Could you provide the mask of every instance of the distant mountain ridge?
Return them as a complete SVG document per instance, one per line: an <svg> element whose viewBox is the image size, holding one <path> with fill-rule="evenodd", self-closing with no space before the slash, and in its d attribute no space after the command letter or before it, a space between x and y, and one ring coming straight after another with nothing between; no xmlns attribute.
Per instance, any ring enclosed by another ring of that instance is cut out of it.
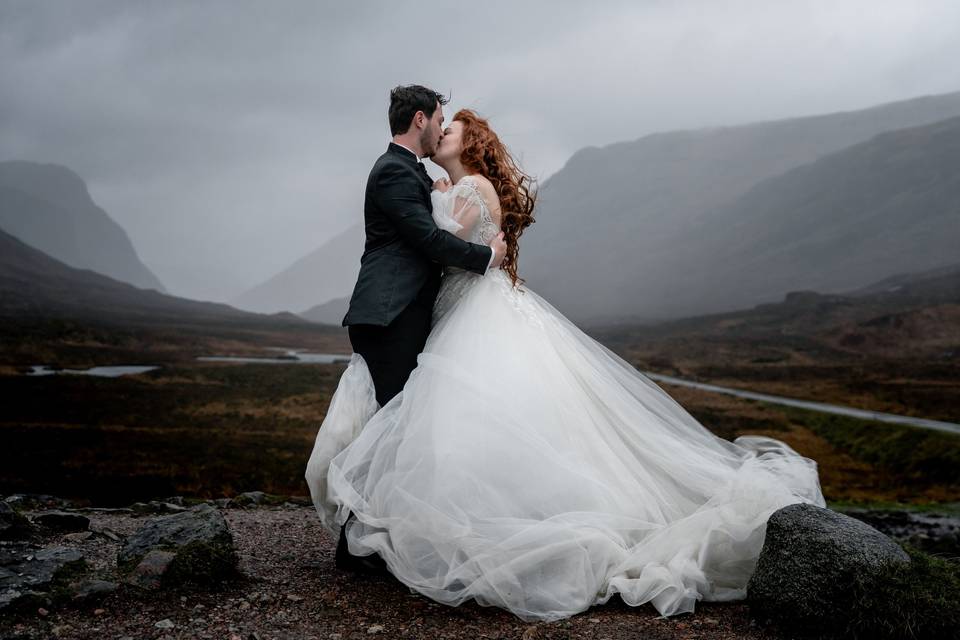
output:
<svg viewBox="0 0 960 640"><path fill-rule="evenodd" d="M662 319L720 310L714 305L725 289L697 305L698 289L680 292L683 302L673 305L674 254L686 246L699 244L709 218L762 182L888 131L929 124L960 115L960 92L886 104L862 110L725 127L652 134L631 142L580 150L542 186L535 224L522 237L519 270L530 286L575 320L588 323L633 318ZM732 301L732 306L743 306L745 299Z"/></svg>
<svg viewBox="0 0 960 640"><path fill-rule="evenodd" d="M362 224L356 224L324 243L317 249L301 258L273 277L230 300L231 304L244 309L261 312L292 311L305 308L337 298L350 295L360 267L360 258L363 252L365 238Z"/></svg>
<svg viewBox="0 0 960 640"><path fill-rule="evenodd" d="M629 345L641 340L721 338L735 340L745 344L803 345L809 349L833 349L849 353L898 358L907 357L955 360L960 353L960 261L931 270L898 274L853 290L831 293L808 290L791 290L776 301L731 311L680 318L642 325L610 325L596 329L593 335L610 345Z"/></svg>
<svg viewBox="0 0 960 640"><path fill-rule="evenodd" d="M704 308L723 311L779 298L785 290L802 289L833 292L856 288L898 273L932 269L955 262L960 250L960 116L940 122L885 133L759 183L741 197L707 215L694 236L659 253L660 266L671 275L667 281L637 279L627 291L627 298L648 300L666 314L689 317Z"/></svg>
<svg viewBox="0 0 960 640"><path fill-rule="evenodd" d="M0 230L0 316L33 317L67 317L123 320L131 318L161 322L198 321L207 320L220 322L229 321L272 324L280 323L306 324L305 320L290 314L267 316L242 311L223 304L184 299L121 282L91 270L74 268L28 245L12 235Z"/></svg>
<svg viewBox="0 0 960 640"><path fill-rule="evenodd" d="M342 321L348 311L350 298L348 297L336 298L315 306L299 313L299 316L312 322L341 326Z"/></svg>
<svg viewBox="0 0 960 640"><path fill-rule="evenodd" d="M127 234L91 197L83 179L70 169L61 165L21 161L0 161L0 228L45 253L74 267L90 269L141 288L166 292L163 284L141 261Z"/></svg>

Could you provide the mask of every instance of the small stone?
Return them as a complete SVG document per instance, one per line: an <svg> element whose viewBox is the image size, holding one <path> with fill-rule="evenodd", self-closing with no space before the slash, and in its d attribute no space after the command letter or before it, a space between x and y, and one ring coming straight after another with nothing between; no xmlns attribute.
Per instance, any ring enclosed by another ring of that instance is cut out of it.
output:
<svg viewBox="0 0 960 640"><path fill-rule="evenodd" d="M64 538L72 542L80 542L88 540L94 536L94 532L90 530L70 533L66 534Z"/></svg>
<svg viewBox="0 0 960 640"><path fill-rule="evenodd" d="M367 634L376 634L381 632L384 630L384 626L379 624L374 624L367 628Z"/></svg>
<svg viewBox="0 0 960 640"><path fill-rule="evenodd" d="M37 609L37 613L41 616L46 616L50 613L49 612L46 608L41 607Z"/></svg>
<svg viewBox="0 0 960 640"><path fill-rule="evenodd" d="M114 582L96 579L89 579L70 585L71 597L74 602L91 602L99 600L119 589L119 585Z"/></svg>
<svg viewBox="0 0 960 640"><path fill-rule="evenodd" d="M289 594L286 596L288 600L294 602L299 602L303 601L304 597L294 594Z"/></svg>
<svg viewBox="0 0 960 640"><path fill-rule="evenodd" d="M93 610L93 612L95 616L99 616L104 614L106 610L102 608L98 608Z"/></svg>
<svg viewBox="0 0 960 640"><path fill-rule="evenodd" d="M117 533L110 529L105 527L99 527L95 525L91 525L91 529L95 534L111 540L117 542L121 541L121 537Z"/></svg>
<svg viewBox="0 0 960 640"><path fill-rule="evenodd" d="M176 625L169 619L163 619L155 623L154 627L160 629L166 630L173 629Z"/></svg>
<svg viewBox="0 0 960 640"><path fill-rule="evenodd" d="M602 621L598 618L589 618L589 622L596 624L596 623L600 623Z"/></svg>

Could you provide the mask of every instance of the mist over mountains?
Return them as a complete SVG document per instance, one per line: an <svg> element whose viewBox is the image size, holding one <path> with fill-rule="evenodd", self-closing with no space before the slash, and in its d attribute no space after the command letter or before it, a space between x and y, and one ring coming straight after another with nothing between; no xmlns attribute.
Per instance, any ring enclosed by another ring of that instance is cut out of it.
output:
<svg viewBox="0 0 960 640"><path fill-rule="evenodd" d="M960 166L947 150L941 150L937 161L930 161L919 137L909 136L886 140L881 147L814 170L803 180L796 176L768 183L744 202L736 202L760 183L888 131L937 122L960 114L960 92L887 104L865 110L721 128L654 134L634 141L580 151L542 186L536 222L521 239L520 273L531 287L576 321L592 323L636 319L658 319L724 310L780 297L788 288L817 287L827 291L864 284L899 270L916 270L933 266L922 237L892 229L846 227L845 233L899 236L901 263L830 282L829 276L804 280L808 269L817 274L823 257L813 252L792 255L791 264L776 267L781 279L764 284L768 263L746 266L752 257L777 250L762 243L776 241L789 244L793 235L808 231L805 215L833 215L833 209L819 212L798 207L803 198L815 198L823 188L816 180L832 180L833 200L819 203L826 208L844 201L843 215L879 226L903 219L869 215L871 210L908 195L883 189L878 194L857 193L878 187L887 177L860 175L882 170L882 153L900 155L901 189L912 191L910 183L939 162L955 176ZM855 237L837 238L832 250L851 255L859 249ZM743 229L751 228L754 234L740 237L727 231L738 224L743 213ZM937 186L945 190L933 199L949 199L948 177ZM740 280L752 273L760 282L753 288ZM848 193L838 193L848 176L832 172L851 172ZM946 223L950 214L925 212ZM791 215L776 215L789 208Z"/></svg>
<svg viewBox="0 0 960 640"><path fill-rule="evenodd" d="M541 187L536 224L521 237L520 273L529 286L578 323L590 325L661 320L728 311L780 300L786 291L810 289L826 294L854 289L896 274L923 271L956 261L960 235L960 96L959 92L887 104L863 110L720 128L660 133L602 148L584 148ZM164 292L163 286L138 257L126 233L91 198L82 179L65 166L20 161L0 162L0 229L54 260L144 288ZM256 313L295 312L314 322L339 325L357 274L365 237L359 223L336 235L271 278L230 301L234 306Z"/></svg>
<svg viewBox="0 0 960 640"><path fill-rule="evenodd" d="M357 224L330 239L313 252L301 258L273 277L230 300L231 304L247 310L268 313L285 310L300 311L318 303L322 303L332 299L350 295L360 268L360 257L363 251L364 235L362 224ZM339 324L340 318L334 323Z"/></svg>
<svg viewBox="0 0 960 640"><path fill-rule="evenodd" d="M696 233L686 243L678 243L661 259L673 277L667 287L637 279L631 295L652 298L663 311L682 317L701 309L730 310L777 298L782 292L803 287L831 293L857 287L894 273L924 271L955 261L960 255L960 117L932 124L889 132L761 182L739 198L702 218Z"/></svg>
<svg viewBox="0 0 960 640"><path fill-rule="evenodd" d="M601 148L581 149L541 187L536 223L522 236L519 270L529 286L576 321L587 324L656 320L728 310L781 298L786 290L808 288L829 292L863 285L899 271L917 271L943 264L956 237L953 181L960 167L949 139L960 111L960 91L885 104L861 110L717 128L659 133ZM239 307L257 311L294 310L315 321L337 323L354 284L363 244L362 227L356 226L329 241L276 276L231 301ZM942 128L906 130L942 122ZM902 135L873 138L903 129Z"/></svg>
<svg viewBox="0 0 960 640"><path fill-rule="evenodd" d="M69 168L60 165L21 161L0 161L0 228L28 244L73 267L92 270L142 288L166 291L158 278L141 262L125 230L93 201L83 180Z"/></svg>
<svg viewBox="0 0 960 640"><path fill-rule="evenodd" d="M150 289L143 289L87 269L79 269L65 264L0 229L0 316L51 318L62 317L120 321L141 320L176 323L201 321L299 325L305 321L292 314L262 315L236 309L225 304L198 301L172 296Z"/></svg>

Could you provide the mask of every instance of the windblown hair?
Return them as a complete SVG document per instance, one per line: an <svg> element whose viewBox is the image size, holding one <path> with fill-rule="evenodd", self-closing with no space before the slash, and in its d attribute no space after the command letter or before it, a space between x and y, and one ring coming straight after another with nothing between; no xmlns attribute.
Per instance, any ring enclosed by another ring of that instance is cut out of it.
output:
<svg viewBox="0 0 960 640"><path fill-rule="evenodd" d="M469 109L461 109L453 117L453 121L460 121L463 126L461 137L462 150L460 160L464 167L470 172L482 175L491 182L500 200L501 212L501 227L507 247L506 255L501 266L509 275L514 286L518 286L525 281L517 276L517 268L519 248L518 241L524 230L534 222L533 211L537 197L532 178L521 170L495 132L490 128L488 121Z"/></svg>

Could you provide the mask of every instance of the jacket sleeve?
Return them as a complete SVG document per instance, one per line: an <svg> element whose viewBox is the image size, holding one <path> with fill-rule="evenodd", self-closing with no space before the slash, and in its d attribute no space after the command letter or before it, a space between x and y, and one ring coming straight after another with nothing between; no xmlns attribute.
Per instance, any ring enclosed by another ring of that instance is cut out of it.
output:
<svg viewBox="0 0 960 640"><path fill-rule="evenodd" d="M454 266L481 274L485 273L493 250L486 246L468 242L438 228L423 200L416 182L418 178L399 164L390 163L383 166L376 177L374 195L377 206L396 227L404 240L423 253L431 260L446 266Z"/></svg>

